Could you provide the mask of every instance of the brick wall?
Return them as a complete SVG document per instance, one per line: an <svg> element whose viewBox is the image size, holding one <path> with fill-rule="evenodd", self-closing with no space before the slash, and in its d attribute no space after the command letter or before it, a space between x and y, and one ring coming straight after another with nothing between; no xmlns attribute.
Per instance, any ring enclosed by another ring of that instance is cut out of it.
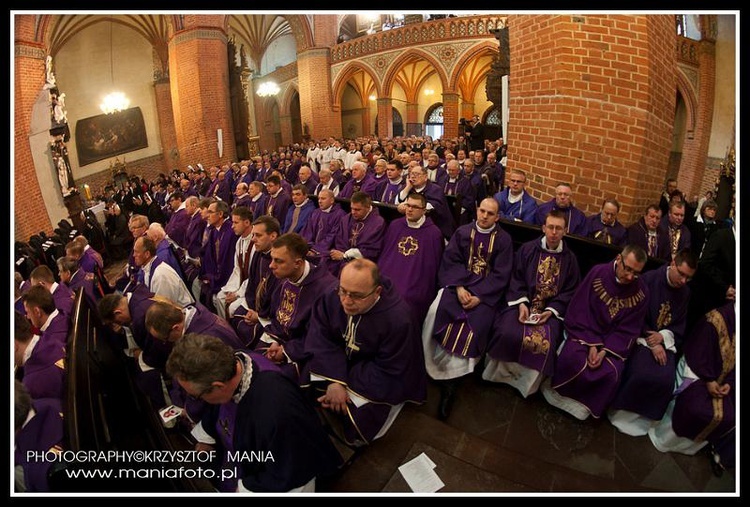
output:
<svg viewBox="0 0 750 507"><path fill-rule="evenodd" d="M333 109L331 89L330 65L328 49L316 49L308 50L298 55L299 94L301 117L309 119L310 134L313 139L318 139L331 136L341 137L342 133L341 115L339 110Z"/></svg>
<svg viewBox="0 0 750 507"><path fill-rule="evenodd" d="M528 190L538 199L545 202L551 199L558 181L572 184L574 203L588 214L598 212L604 196L615 196L622 204L620 220L627 225L637 218L646 202L657 200L668 167L675 99L674 21L672 16L629 16L521 15L510 18L511 77L510 82L509 167L523 169L529 176Z"/></svg>
<svg viewBox="0 0 750 507"><path fill-rule="evenodd" d="M43 231L48 234L52 234L53 230L41 193L29 144L30 125L32 108L41 89L45 82L45 52L42 45L34 42L35 15L16 15L14 21L16 47L14 61L15 66L14 83L14 157L12 171L14 182L14 240L25 241L33 234Z"/></svg>
<svg viewBox="0 0 750 507"><path fill-rule="evenodd" d="M169 80L163 80L154 84L157 112L157 116L159 119L159 129L163 153L164 163L167 167L173 168L184 169L180 164L179 151L177 148L177 142L170 89ZM172 157L172 149L176 149L177 158Z"/></svg>
<svg viewBox="0 0 750 507"><path fill-rule="evenodd" d="M182 31L175 35L169 43L170 88L177 143L182 165L201 163L206 167L212 165L234 161L236 155L229 95L226 37L221 27L223 16L191 16L185 21L200 21L200 26ZM223 129L223 156L219 158L217 144L217 129ZM206 26L210 22L214 27Z"/></svg>

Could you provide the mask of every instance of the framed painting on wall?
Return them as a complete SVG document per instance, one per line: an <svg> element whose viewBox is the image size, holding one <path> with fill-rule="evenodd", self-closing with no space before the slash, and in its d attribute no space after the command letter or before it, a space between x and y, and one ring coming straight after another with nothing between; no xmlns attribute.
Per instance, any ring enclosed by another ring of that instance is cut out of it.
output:
<svg viewBox="0 0 750 507"><path fill-rule="evenodd" d="M74 136L76 143L79 165L83 166L107 158L148 147L148 142L142 113L139 106L110 114L104 114L77 120Z"/></svg>

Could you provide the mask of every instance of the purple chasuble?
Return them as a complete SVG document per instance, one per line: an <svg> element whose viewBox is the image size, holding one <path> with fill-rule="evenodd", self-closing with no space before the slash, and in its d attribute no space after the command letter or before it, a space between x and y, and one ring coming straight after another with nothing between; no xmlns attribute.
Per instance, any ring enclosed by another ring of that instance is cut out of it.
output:
<svg viewBox="0 0 750 507"><path fill-rule="evenodd" d="M636 344L626 362L618 392L610 408L632 411L652 420L661 420L673 395L676 366L676 358L675 353L665 348L668 363L662 366L657 363L650 348L644 345ZM641 336L646 336L646 331L669 330L673 333L677 350L682 350L682 338L685 330L690 290L687 285L680 288L673 288L667 284L667 264L659 268L644 273L641 278L649 289L649 304Z"/></svg>
<svg viewBox="0 0 750 507"><path fill-rule="evenodd" d="M383 250L378 262L381 273L391 279L395 288L403 300L409 304L416 324L420 328L431 303L437 294L437 275L444 248L443 234L428 216L419 228L408 227L407 218L403 217L389 223L383 243Z"/></svg>
<svg viewBox="0 0 750 507"><path fill-rule="evenodd" d="M466 358L480 357L485 351L496 307L503 298L511 277L513 253L511 236L497 225L488 233L480 232L473 223L458 227L444 251L438 276L438 286L445 288L440 300L434 324L434 337L442 348L453 355ZM480 304L469 310L464 310L458 300L456 288L461 285L480 300Z"/></svg>
<svg viewBox="0 0 750 507"><path fill-rule="evenodd" d="M575 400L587 407L593 417L599 418L609 406L616 393L625 363L636 339L640 334L648 307L648 289L640 278L624 285L616 282L614 262L608 262L593 267L578 287L568 307L565 320L567 338L558 356L556 368L551 385L561 395ZM600 366L595 369L588 367L587 360L590 345L605 349L606 354Z"/></svg>
<svg viewBox="0 0 750 507"><path fill-rule="evenodd" d="M521 302L527 305L531 313L540 313L548 309L555 310L545 324L531 325L518 322L519 309L517 304L504 308L495 315L492 337L488 346L488 355L493 359L506 362L516 362L524 366L541 372L548 377L554 373L556 352L562 337L562 319L580 280L580 271L576 256L563 242L563 249L559 252L551 252L542 248L541 239L536 239L522 245L516 253L513 271L506 298L510 302Z"/></svg>

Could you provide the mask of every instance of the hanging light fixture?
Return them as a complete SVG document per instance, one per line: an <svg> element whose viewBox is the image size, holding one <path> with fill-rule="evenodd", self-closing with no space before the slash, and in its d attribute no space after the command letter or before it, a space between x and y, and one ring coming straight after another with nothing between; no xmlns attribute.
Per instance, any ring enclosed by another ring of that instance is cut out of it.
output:
<svg viewBox="0 0 750 507"><path fill-rule="evenodd" d="M279 93L280 87L275 82L271 81L266 81L261 83L258 88L256 92L259 96L263 97L267 97L274 96Z"/></svg>
<svg viewBox="0 0 750 507"><path fill-rule="evenodd" d="M106 114L110 114L124 110L129 107L130 101L123 92L114 91L105 96L103 101L100 105L101 110ZM114 89L113 62L113 49L112 20L110 19L109 33L110 45L110 77L111 85Z"/></svg>

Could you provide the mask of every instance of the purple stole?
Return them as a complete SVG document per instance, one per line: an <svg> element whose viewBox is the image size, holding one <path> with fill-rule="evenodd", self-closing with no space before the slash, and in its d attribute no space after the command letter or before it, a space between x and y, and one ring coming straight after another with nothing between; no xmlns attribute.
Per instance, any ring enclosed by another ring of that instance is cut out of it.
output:
<svg viewBox="0 0 750 507"><path fill-rule="evenodd" d="M448 179L445 184L444 189L444 194L447 195L455 195L458 183L459 180L451 181Z"/></svg>
<svg viewBox="0 0 750 507"><path fill-rule="evenodd" d="M252 248L252 243L250 240L247 244L246 250L243 252L237 251L237 264L240 268L240 284L244 282L247 278L249 274L250 257L250 252Z"/></svg>
<svg viewBox="0 0 750 507"><path fill-rule="evenodd" d="M218 417L216 421L216 434L221 443L224 448L224 459L226 460L228 455L234 451L234 440L237 405L233 399L219 406L219 410ZM238 480L235 473L234 477L220 481L219 490L223 492L235 492L237 488ZM232 466L229 462L225 464Z"/></svg>
<svg viewBox="0 0 750 507"><path fill-rule="evenodd" d="M299 297L302 287L295 285L288 281L285 281L280 288L281 292L280 303L276 313L276 319L281 326L285 334L289 335L289 328L294 319L298 309L298 305Z"/></svg>
<svg viewBox="0 0 750 507"><path fill-rule="evenodd" d="M386 183L385 188L382 195L380 199L381 202L386 203L395 204L398 195L405 186L403 179L400 183L394 184L389 181Z"/></svg>

